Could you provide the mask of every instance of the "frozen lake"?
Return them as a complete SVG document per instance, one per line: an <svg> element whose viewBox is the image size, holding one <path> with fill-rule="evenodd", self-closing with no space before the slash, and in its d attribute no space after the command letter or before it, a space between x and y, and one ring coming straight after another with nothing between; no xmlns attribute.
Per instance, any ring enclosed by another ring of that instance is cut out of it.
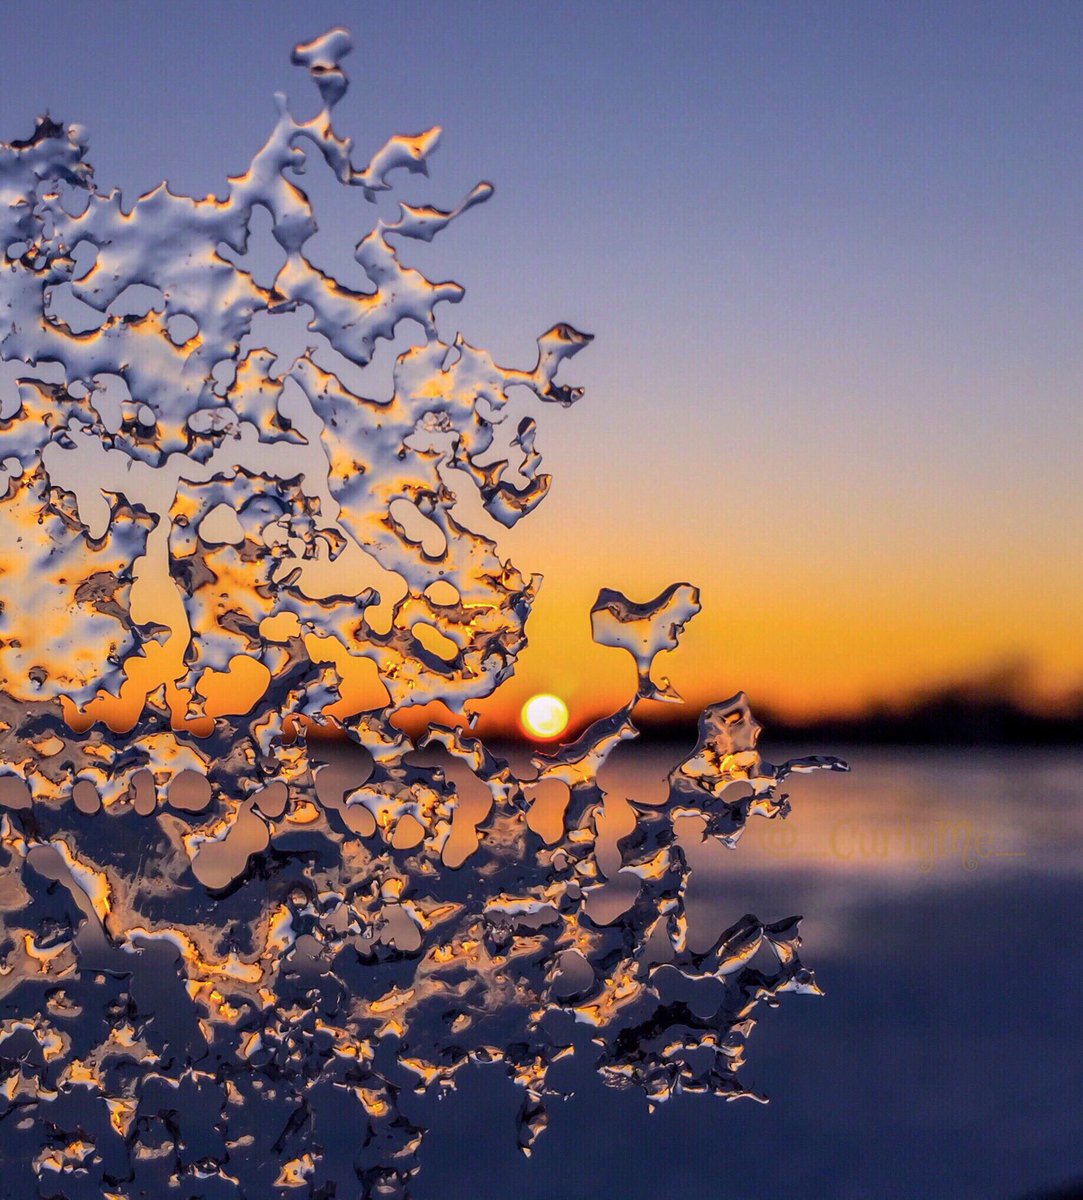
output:
<svg viewBox="0 0 1083 1200"><path fill-rule="evenodd" d="M609 1194L632 1200L720 1197L775 1200L797 1195L878 1200L912 1197L997 1200L1039 1195L1083 1177L1083 1029L1079 988L1083 980L1083 753L855 749L800 746L793 753L824 749L848 757L854 773L794 778L793 811L784 823L752 819L738 848L698 856L690 900L693 936L752 911L767 921L805 913L803 958L815 971L825 997L786 997L781 1009L766 1012L751 1037L743 1079L770 1095L770 1105L679 1097L649 1116L640 1093L609 1091L583 1067L571 1068L561 1083L576 1095L551 1107L551 1123L528 1162L513 1145L514 1094L497 1073L465 1075L424 1144L418 1200L478 1195L533 1200L586 1200ZM605 771L606 787L645 799L680 753L631 747ZM763 752L774 761L792 752L766 742Z"/></svg>

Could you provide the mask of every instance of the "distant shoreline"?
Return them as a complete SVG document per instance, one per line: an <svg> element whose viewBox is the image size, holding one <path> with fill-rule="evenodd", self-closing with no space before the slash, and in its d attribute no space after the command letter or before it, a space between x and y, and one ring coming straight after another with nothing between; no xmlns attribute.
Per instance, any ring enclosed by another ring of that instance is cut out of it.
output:
<svg viewBox="0 0 1083 1200"><path fill-rule="evenodd" d="M877 712L849 717L825 717L810 721L792 721L760 708L756 717L772 740L812 742L822 746L833 744L914 747L993 748L1058 748L1083 750L1083 713L1058 716L1031 713L1010 705L986 705L943 701L906 712ZM642 740L673 741L695 737L696 723L687 719L642 721Z"/></svg>

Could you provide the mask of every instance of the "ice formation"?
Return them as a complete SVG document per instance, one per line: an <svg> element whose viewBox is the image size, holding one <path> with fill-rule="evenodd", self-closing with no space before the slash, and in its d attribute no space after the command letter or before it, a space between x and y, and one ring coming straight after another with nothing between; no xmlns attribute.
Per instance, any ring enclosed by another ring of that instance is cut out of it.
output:
<svg viewBox="0 0 1083 1200"><path fill-rule="evenodd" d="M632 820L609 824L597 773L614 746L636 736L635 705L676 695L651 669L700 607L696 589L680 583L645 605L604 589L591 615L596 639L633 655L640 683L627 706L518 776L463 727L434 726L415 744L395 717L438 698L459 714L512 674L540 578L521 574L456 506L470 494L504 527L532 513L548 490L530 419L505 427L510 387L567 406L581 395L554 377L591 338L562 323L541 334L533 367L508 369L459 337L441 341L434 310L463 293L397 261L398 239L428 240L493 192L482 182L453 210L403 205L356 244L361 291L317 269L304 253L317 225L303 185L306 156L317 154L362 203L393 187L396 171L424 172L441 130L393 138L361 169L332 122L351 39L336 29L293 52L319 88L323 109L301 123L281 97L271 138L219 199L176 196L164 184L126 209L119 193L96 186L82 130L41 118L30 139L0 145L0 358L0 712L0 1129L6 1196L85 1198L405 1195L424 1130L402 1113L404 1091L443 1092L470 1064L499 1064L524 1092L517 1128L525 1151L544 1127L549 1065L576 1048L615 1086L639 1085L654 1103L680 1092L745 1095L737 1073L756 1004L816 985L799 960L797 921L738 920L704 953L689 948L683 898L689 871L673 821L694 812L708 835L734 845L749 815L786 815L781 784L790 771L842 765L828 758L768 765L743 695L705 711L696 750L672 770L667 804L622 803ZM391 398L365 395L365 369L405 321L421 327L425 341L396 357ZM281 261L272 283L259 284L247 256L255 210L267 212ZM286 313L304 316L313 347L288 364L263 342ZM619 874L635 893L614 915L594 904ZM688 1001L697 985L715 988L709 1008Z"/></svg>

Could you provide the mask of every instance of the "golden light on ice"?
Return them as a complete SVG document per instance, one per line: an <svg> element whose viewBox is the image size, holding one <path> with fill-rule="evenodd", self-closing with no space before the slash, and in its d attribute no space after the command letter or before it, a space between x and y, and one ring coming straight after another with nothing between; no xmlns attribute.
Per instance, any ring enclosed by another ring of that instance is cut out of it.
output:
<svg viewBox="0 0 1083 1200"><path fill-rule="evenodd" d="M569 715L567 706L559 697L549 694L537 694L526 701L521 711L521 723L525 730L532 735L544 739L554 738L564 731L567 725Z"/></svg>
<svg viewBox="0 0 1083 1200"><path fill-rule="evenodd" d="M513 673L542 576L518 570L466 514L467 506L510 530L549 494L533 418L509 421L512 388L567 408L583 395L555 375L592 338L561 322L539 336L536 366L504 367L460 337L442 340L434 310L464 293L398 261L398 238L425 242L494 191L482 181L452 210L401 203L397 220L375 217L353 256L374 289L356 293L304 256L318 225L313 201L294 179L300 143L364 204L394 187L388 174L423 171L441 130L390 138L362 169L331 115L346 90L350 35L339 27L293 50L323 100L312 120L298 121L281 95L271 137L219 198L194 199L161 187L122 209L119 190L95 183L81 128L39 118L32 138L0 143L0 894L5 901L0 997L0 1116L18 1104L18 1130L5 1127L3 1196L265 1195L292 1187L313 1195L407 1196L425 1131L398 1102L401 1063L430 1095L445 1095L464 1061L498 1063L524 1094L513 1134L527 1154L547 1123L548 1070L574 1049L609 1087L639 1086L654 1104L680 1092L753 1096L737 1076L753 1008L786 992L819 992L799 953L798 917L765 924L747 914L702 951L687 944L690 861L674 844L680 818L699 817L702 839L732 847L748 818L785 816L790 802L778 789L791 773L846 765L824 756L771 765L755 750L759 729L742 692L703 710L695 746L670 770L667 802L631 806L601 772L612 751L636 734L637 705L680 698L656 665L701 608L698 589L682 581L643 601L603 586L589 613L593 643L635 660L635 690L563 747L569 706L555 694L533 694L519 716L536 752L522 771L457 726L395 723L440 700L453 715L493 694ZM425 337L397 358L391 399L367 400L352 382L406 321ZM267 288L217 248L243 255L260 208L287 260ZM294 350L266 327L302 307L348 382ZM635 896L600 929L592 896L622 868ZM136 284L162 297L142 315L115 313L114 302ZM724 788L753 780L754 804L719 802ZM78 333L52 306L60 286L86 329ZM565 1046L564 1022L582 1019L599 1034ZM67 1104L65 1082L91 1087L87 1103ZM169 1154L152 1119L171 1111ZM664 990L643 963L666 962ZM340 1150L351 1129L364 1130L363 1144ZM194 1161L207 1188L186 1188ZM395 1043L374 1059L370 1037ZM441 473L453 454L457 491ZM257 1101L271 1091L270 1128ZM143 886L150 861L162 886Z"/></svg>

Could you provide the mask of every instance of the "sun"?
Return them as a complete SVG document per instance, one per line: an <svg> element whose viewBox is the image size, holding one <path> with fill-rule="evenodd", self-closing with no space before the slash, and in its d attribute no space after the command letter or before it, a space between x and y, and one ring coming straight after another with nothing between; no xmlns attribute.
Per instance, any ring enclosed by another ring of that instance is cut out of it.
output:
<svg viewBox="0 0 1083 1200"><path fill-rule="evenodd" d="M559 736L567 726L569 715L568 709L563 700L553 694L537 694L528 699L522 708L520 715L521 724L526 732L537 738L547 740Z"/></svg>

